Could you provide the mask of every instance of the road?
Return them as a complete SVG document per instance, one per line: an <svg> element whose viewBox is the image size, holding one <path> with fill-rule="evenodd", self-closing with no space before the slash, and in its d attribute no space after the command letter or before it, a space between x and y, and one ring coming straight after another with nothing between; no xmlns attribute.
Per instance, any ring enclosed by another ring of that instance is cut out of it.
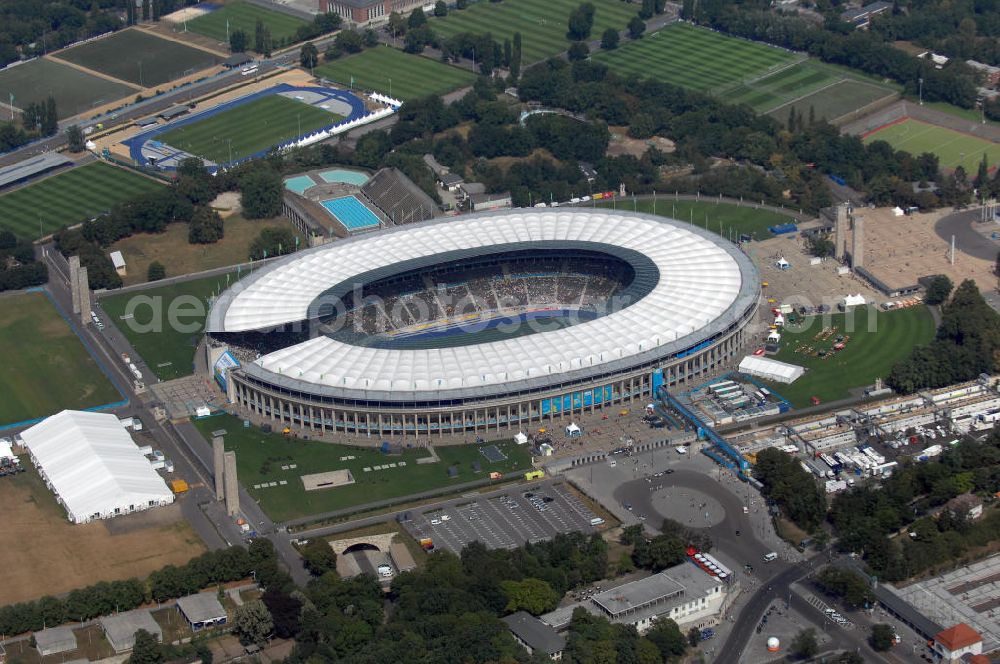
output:
<svg viewBox="0 0 1000 664"><path fill-rule="evenodd" d="M216 549L242 542L244 537L235 522L215 499L213 466L211 446L189 422L157 422L151 412L155 404L150 393L136 393L133 376L126 369L121 357L124 352L133 358L147 383L157 381L149 368L143 364L126 339L95 304L93 308L106 323L102 331L91 324L83 325L72 314L72 301L68 277L69 269L67 260L49 243L40 249L50 269L50 279L47 288L55 303L69 319L75 331L95 355L95 359L104 367L129 404L114 410L118 416L139 415L147 432L175 466L175 474L188 480L191 489L179 498L182 513L208 547ZM290 541L263 512L241 485L240 490L240 511L258 534L271 540L283 562L297 584L304 586L310 577Z"/></svg>
<svg viewBox="0 0 1000 664"><path fill-rule="evenodd" d="M934 230L939 237L949 244L954 236L956 250L973 257L988 261L994 262L1000 252L1000 245L977 232L973 227L973 223L977 222L982 216L982 208L977 208L959 212L945 216L936 222ZM992 229L997 230L996 225L991 225Z"/></svg>

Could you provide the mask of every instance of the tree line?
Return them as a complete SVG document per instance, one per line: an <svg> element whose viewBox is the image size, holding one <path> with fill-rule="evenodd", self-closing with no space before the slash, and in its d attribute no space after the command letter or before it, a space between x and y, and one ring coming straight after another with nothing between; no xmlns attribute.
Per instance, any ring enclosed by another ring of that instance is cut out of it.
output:
<svg viewBox="0 0 1000 664"><path fill-rule="evenodd" d="M17 290L44 284L48 279L48 272L46 263L37 261L33 244L28 241L20 240L11 232L7 230L0 230L0 291Z"/></svg>

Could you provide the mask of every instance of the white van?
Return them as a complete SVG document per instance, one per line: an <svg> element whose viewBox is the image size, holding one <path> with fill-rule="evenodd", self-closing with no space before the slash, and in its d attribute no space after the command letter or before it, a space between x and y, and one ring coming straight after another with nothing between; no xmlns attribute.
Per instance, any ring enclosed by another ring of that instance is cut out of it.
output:
<svg viewBox="0 0 1000 664"><path fill-rule="evenodd" d="M768 552L763 557L764 562L772 562L778 558L778 554L775 552Z"/></svg>

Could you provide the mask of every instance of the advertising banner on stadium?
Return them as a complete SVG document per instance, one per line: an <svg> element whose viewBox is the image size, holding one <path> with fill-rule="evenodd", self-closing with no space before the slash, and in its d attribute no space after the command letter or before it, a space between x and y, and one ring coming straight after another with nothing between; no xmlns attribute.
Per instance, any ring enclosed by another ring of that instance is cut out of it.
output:
<svg viewBox="0 0 1000 664"><path fill-rule="evenodd" d="M214 377L224 392L228 392L227 376L226 374L227 370L240 367L238 360L228 351L225 351L215 363L213 367Z"/></svg>

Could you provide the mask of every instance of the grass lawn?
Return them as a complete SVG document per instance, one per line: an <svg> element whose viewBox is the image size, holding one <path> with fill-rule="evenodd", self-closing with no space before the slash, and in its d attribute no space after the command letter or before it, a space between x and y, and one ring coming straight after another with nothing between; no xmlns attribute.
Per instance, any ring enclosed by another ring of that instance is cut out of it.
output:
<svg viewBox="0 0 1000 664"><path fill-rule="evenodd" d="M828 71L813 67L808 63L802 63L756 81L748 86L740 86L727 95L727 99L733 103L749 105L759 112L766 112L779 105L798 97L808 94L810 90L815 90L836 82L838 78Z"/></svg>
<svg viewBox="0 0 1000 664"><path fill-rule="evenodd" d="M229 33L242 29L249 37L252 46L256 23L259 19L270 28L272 38L276 43L291 39L300 26L307 25L305 20L284 13L267 9L258 5L238 1L227 3L221 8L198 17L176 27L179 32L186 29L224 43L228 46L227 24Z"/></svg>
<svg viewBox="0 0 1000 664"><path fill-rule="evenodd" d="M789 104L784 104L770 113L777 121L786 122L792 107L805 118L809 117L810 107L814 110L816 118L832 121L862 108L880 99L897 93L893 89L865 81L844 79L831 86L822 88Z"/></svg>
<svg viewBox="0 0 1000 664"><path fill-rule="evenodd" d="M49 95L54 97L57 107L57 113L60 119L86 112L98 106L136 94L137 88L105 79L79 70L68 65L45 58L40 58L0 70L0 86L4 100L9 102L9 95L14 94L14 105L23 110L30 102L44 102Z"/></svg>
<svg viewBox="0 0 1000 664"><path fill-rule="evenodd" d="M982 124L984 118L980 109L966 109L949 104L945 102L934 102L924 101L924 106L936 110L976 123ZM988 119L986 119L985 125L996 127L1000 126L1000 122ZM911 101L915 101L915 98L907 97Z"/></svg>
<svg viewBox="0 0 1000 664"><path fill-rule="evenodd" d="M975 174L985 153L991 167L1000 162L1000 144L968 134L963 133L906 117L903 121L878 128L864 136L865 143L880 140L888 142L894 149L907 151L914 155L929 152L939 156L941 166L947 169L954 169L961 164L970 175Z"/></svg>
<svg viewBox="0 0 1000 664"><path fill-rule="evenodd" d="M479 445L443 446L433 448L441 461L418 465L417 460L430 454L426 448L407 448L398 456L386 456L373 447L360 447L289 438L277 433L265 433L256 427L244 428L241 420L227 414L194 421L195 426L209 440L213 431L224 429L226 449L236 451L238 471L241 482L273 520L282 521L380 500L406 496L414 493L488 477L489 472L529 469L531 460L526 446L519 446L511 441L497 444L509 458L492 465L479 450ZM301 475L325 472L341 469L351 470L355 484L306 492L300 479ZM364 468L401 462L407 466L365 472ZM446 470L453 464L458 464L458 477L451 479ZM277 487L253 488L265 482L279 482ZM470 469L473 461L480 462L481 472L477 474ZM280 466L297 465L296 469L282 470ZM340 460L347 456L354 456L352 460Z"/></svg>
<svg viewBox="0 0 1000 664"><path fill-rule="evenodd" d="M0 399L0 424L8 424L50 415L67 408L77 409L98 406L119 401L122 397L89 354L80 341L43 293L34 292L0 297L0 346L6 350L4 362L0 366L0 381L5 396Z"/></svg>
<svg viewBox="0 0 1000 664"><path fill-rule="evenodd" d="M236 276L223 274L134 292L108 296L100 299L100 304L110 319L122 332L159 379L168 380L189 375L193 372L193 358L208 312L210 298L221 293ZM171 309L177 314L173 318L181 325L171 325ZM134 317L122 319L130 314Z"/></svg>
<svg viewBox="0 0 1000 664"><path fill-rule="evenodd" d="M759 43L726 36L709 30L682 23L674 23L637 41L626 41L617 49L610 51L599 51L592 56L594 60L604 63L613 71L623 76L636 75L655 78L668 83L691 89L708 92L718 92L745 79L764 75L769 71L793 62L796 56L782 49Z"/></svg>
<svg viewBox="0 0 1000 664"><path fill-rule="evenodd" d="M270 220L247 220L238 213L224 218L225 237L214 244L194 245L188 243L188 225L184 223L170 224L165 232L158 234L141 233L118 241L108 248L108 252L121 250L126 261L128 271L123 280L126 286L146 282L148 266L152 261L158 261L167 267L167 276L179 276L248 261L250 245L264 227L290 228L294 234L300 235L283 217Z"/></svg>
<svg viewBox="0 0 1000 664"><path fill-rule="evenodd" d="M218 164L222 164L267 150L282 142L333 124L343 119L341 116L277 94L272 94L246 103L194 123L181 126L158 135L156 139L171 146L205 158Z"/></svg>
<svg viewBox="0 0 1000 664"><path fill-rule="evenodd" d="M316 74L344 86L350 86L353 78L353 87L377 91L405 101L434 94L440 95L473 83L475 76L472 72L454 67L429 58L405 53L393 48L381 45L325 64L316 69Z"/></svg>
<svg viewBox="0 0 1000 664"><path fill-rule="evenodd" d="M489 33L502 44L505 38L512 39L515 32L520 32L522 36L522 67L568 50L569 42L566 37L569 14L581 4L578 0L506 0L498 3L481 1L471 5L465 10L451 10L446 18L430 18L429 25L439 35L449 37L458 33L467 32L476 34ZM603 32L608 28L624 30L630 18L638 12L639 5L626 3L615 0L594 0L595 12L591 38L600 39Z"/></svg>
<svg viewBox="0 0 1000 664"><path fill-rule="evenodd" d="M22 238L37 239L40 231L46 235L66 225L76 224L108 210L114 205L143 192L151 191L163 185L155 180L103 162L97 162L63 172L36 183L13 191L0 197L0 228L8 229Z"/></svg>
<svg viewBox="0 0 1000 664"><path fill-rule="evenodd" d="M655 201L655 213L660 216L670 217L682 221L686 221L720 234L728 238L731 232L735 240L741 234L750 234L754 239L761 240L773 237L767 227L794 221L792 217L763 209L757 209L750 203L742 206L726 203L717 203L710 200L697 201L675 200L667 195ZM634 206L632 201L624 200L611 204L603 204L598 207L612 208L647 213L654 213L654 202L650 200L636 200Z"/></svg>
<svg viewBox="0 0 1000 664"><path fill-rule="evenodd" d="M207 51L162 38L140 29L129 29L117 32L107 37L75 46L57 53L56 57L112 77L146 88L152 88L217 64L222 58Z"/></svg>
<svg viewBox="0 0 1000 664"><path fill-rule="evenodd" d="M807 372L792 384L767 383L769 387L784 397L796 407L809 406L811 397L816 396L824 402L848 397L850 389L872 384L877 377L885 377L896 362L908 354L913 347L930 342L935 332L933 317L926 307L920 306L895 311L883 312L870 307L855 308L853 325L849 325L848 314L839 314L828 317L810 317L805 319L804 327L788 326L782 333L781 350L772 358L805 367ZM843 350L831 354L830 350L839 335L849 337ZM835 330L827 339L817 338L825 327ZM869 332L869 321L875 315L873 330ZM825 358L818 355L819 351L827 351Z"/></svg>

